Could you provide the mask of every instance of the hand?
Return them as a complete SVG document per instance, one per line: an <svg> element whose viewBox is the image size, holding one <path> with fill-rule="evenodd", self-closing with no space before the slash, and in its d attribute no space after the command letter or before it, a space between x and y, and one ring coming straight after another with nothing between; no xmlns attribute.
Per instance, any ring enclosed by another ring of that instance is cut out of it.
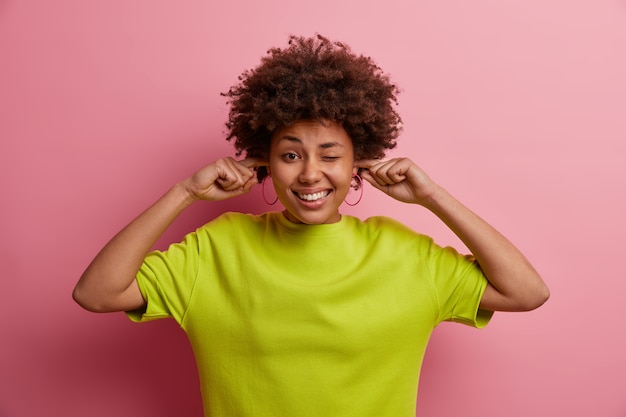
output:
<svg viewBox="0 0 626 417"><path fill-rule="evenodd" d="M408 158L396 158L388 160L361 160L356 162L357 167L362 168L361 177L370 183L376 188L382 191L397 200L404 202L424 205L427 200L438 188L437 184L432 181L421 168Z"/></svg>
<svg viewBox="0 0 626 417"><path fill-rule="evenodd" d="M266 166L267 163L255 158L247 158L241 161L237 161L232 158L228 157L220 159L201 169L184 181L184 185L190 198L194 200L209 200L213 201L222 200L230 198L247 193L257 182L254 167L262 166Z"/></svg>

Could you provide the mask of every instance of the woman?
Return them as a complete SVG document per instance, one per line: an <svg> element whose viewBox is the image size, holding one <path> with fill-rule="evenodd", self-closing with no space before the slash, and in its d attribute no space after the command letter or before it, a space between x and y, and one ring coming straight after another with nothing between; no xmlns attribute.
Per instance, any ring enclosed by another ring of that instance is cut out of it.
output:
<svg viewBox="0 0 626 417"><path fill-rule="evenodd" d="M385 150L394 148L401 121L394 109L397 89L369 58L353 54L347 46L318 36L310 39L292 37L287 48L272 48L257 68L242 75L239 83L224 94L230 99L229 136L244 159L221 158L179 183L120 232L99 253L81 277L72 295L87 310L100 312L125 311L136 321L172 316L188 334L198 365L206 416L413 416L422 358L432 329L442 321L456 321L482 328L495 311L526 311L545 303L550 293L541 278L516 247L432 180L408 158L383 160ZM363 221L339 212L350 189L362 190L363 180L397 200L426 207L442 220L469 248L473 256L464 256L449 248L443 248L387 217L374 217ZM230 212L216 218L164 252L148 252L177 215L196 201L232 198L248 192L256 183L271 179L284 211L253 215Z"/></svg>

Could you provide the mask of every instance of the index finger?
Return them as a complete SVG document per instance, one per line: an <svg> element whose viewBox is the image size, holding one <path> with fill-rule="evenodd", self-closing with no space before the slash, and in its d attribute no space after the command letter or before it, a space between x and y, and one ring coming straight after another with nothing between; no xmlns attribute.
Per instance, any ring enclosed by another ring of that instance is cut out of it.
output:
<svg viewBox="0 0 626 417"><path fill-rule="evenodd" d="M249 157L244 159L238 162L249 168L252 168L264 166L269 166L269 162L266 161L260 158L253 157Z"/></svg>
<svg viewBox="0 0 626 417"><path fill-rule="evenodd" d="M383 162L385 162L384 161L376 159L361 159L363 160L359 160L355 161L355 165L357 168L368 169L369 169L374 166Z"/></svg>

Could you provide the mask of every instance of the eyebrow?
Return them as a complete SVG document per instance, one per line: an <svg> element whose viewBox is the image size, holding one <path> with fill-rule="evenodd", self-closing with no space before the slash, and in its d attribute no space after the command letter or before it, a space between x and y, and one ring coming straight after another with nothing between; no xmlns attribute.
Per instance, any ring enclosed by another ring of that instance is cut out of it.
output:
<svg viewBox="0 0 626 417"><path fill-rule="evenodd" d="M327 149L337 147L343 147L345 146L338 142L327 142L319 145L319 148L323 149ZM289 135L285 135L280 139L284 139L287 140L291 142L294 142L302 144L302 140L294 136Z"/></svg>

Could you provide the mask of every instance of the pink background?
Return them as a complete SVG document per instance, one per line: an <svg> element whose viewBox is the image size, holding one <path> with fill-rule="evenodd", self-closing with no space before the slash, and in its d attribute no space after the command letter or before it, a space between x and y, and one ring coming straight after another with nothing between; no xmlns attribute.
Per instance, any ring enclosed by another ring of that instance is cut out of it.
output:
<svg viewBox="0 0 626 417"><path fill-rule="evenodd" d="M424 365L418 409L419 416L512 417L581 416L626 417L626 345L623 319L626 278L623 267L626 202L626 3L622 0L439 0L333 1L297 2L285 0L171 1L0 0L0 184L1 190L0 417L51 416L201 416L201 409L194 360L184 334L170 321L133 325L121 314L95 315L81 310L71 299L71 290L83 269L107 239L175 182L216 157L234 154L223 135L226 108L222 93L271 46L284 45L288 34L320 34L349 43L355 51L372 55L403 89L400 108L406 127L394 155L409 155L450 191L516 242L542 273L552 290L552 298L543 308L527 314L498 314L484 331L446 323L435 331ZM369 186L361 205L344 211L364 217L377 214L390 215L448 245L460 243L426 210L388 200ZM248 196L218 204L199 204L185 213L159 242L160 248L225 210L266 211L258 186Z"/></svg>

